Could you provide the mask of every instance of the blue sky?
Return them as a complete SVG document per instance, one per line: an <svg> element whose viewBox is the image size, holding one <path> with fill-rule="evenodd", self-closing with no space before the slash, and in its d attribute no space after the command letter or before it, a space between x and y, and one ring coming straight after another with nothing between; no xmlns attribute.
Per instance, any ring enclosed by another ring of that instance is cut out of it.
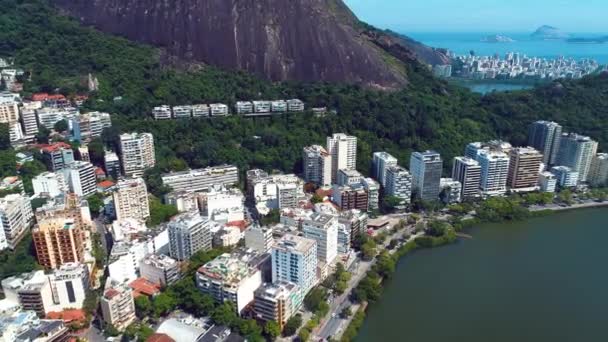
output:
<svg viewBox="0 0 608 342"><path fill-rule="evenodd" d="M597 32L608 33L608 0L344 0L361 19L369 23L382 28L388 28L402 32L439 32L452 31L469 32L473 31L494 32L526 32L533 31L538 27L545 24L558 27L567 32Z"/></svg>

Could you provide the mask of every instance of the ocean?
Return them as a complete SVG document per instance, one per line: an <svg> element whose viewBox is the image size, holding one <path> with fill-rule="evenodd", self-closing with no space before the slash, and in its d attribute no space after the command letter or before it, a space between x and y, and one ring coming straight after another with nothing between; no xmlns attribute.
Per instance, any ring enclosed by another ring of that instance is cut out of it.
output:
<svg viewBox="0 0 608 342"><path fill-rule="evenodd" d="M477 55L493 55L497 53L502 56L509 52L519 52L531 57L555 58L559 56L570 57L577 59L589 58L594 59L599 63L604 65L608 64L608 43L600 44L586 44L568 43L562 40L544 41L531 39L531 33L507 33L503 32L497 33L435 33L405 32L404 34L427 45L438 48L446 48L454 52L458 55L468 54L470 51L474 51ZM507 36L515 40L515 42L507 43L489 43L480 41L485 37L496 34ZM581 33L572 35L573 38L580 37L596 37L608 34L594 33L587 34Z"/></svg>

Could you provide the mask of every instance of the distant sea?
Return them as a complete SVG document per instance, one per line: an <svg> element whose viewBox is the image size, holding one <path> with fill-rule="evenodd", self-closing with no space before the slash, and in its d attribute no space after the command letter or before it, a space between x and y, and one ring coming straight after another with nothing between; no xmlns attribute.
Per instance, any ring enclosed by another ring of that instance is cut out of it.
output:
<svg viewBox="0 0 608 342"><path fill-rule="evenodd" d="M531 33L486 32L474 33L436 33L406 32L404 34L421 42L427 45L438 48L446 48L454 52L458 55L468 54L472 50L478 55L493 55L497 53L502 56L509 52L519 52L531 57L555 58L559 56L570 57L577 59L588 58L594 59L599 63L604 65L608 64L608 43L601 44L583 43L568 43L562 40L542 41L531 39ZM515 42L509 43L491 43L481 42L482 38L496 34L507 36L515 40ZM596 37L608 35L608 31L607 33L572 34L571 38L582 37Z"/></svg>

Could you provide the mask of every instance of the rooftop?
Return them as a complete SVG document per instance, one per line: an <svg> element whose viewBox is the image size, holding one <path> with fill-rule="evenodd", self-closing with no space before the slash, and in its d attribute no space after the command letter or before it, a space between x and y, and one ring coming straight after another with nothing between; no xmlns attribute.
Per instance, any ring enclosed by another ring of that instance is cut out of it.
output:
<svg viewBox="0 0 608 342"><path fill-rule="evenodd" d="M150 297L154 296L160 293L161 288L159 284L154 283L144 278L138 278L129 284L129 286L133 291L133 296L136 297L143 295Z"/></svg>
<svg viewBox="0 0 608 342"><path fill-rule="evenodd" d="M198 273L202 274L210 278L222 281L228 283L237 284L246 278L257 272L258 270L250 266L248 262L238 254L234 253L233 254L225 253L207 263L198 269Z"/></svg>
<svg viewBox="0 0 608 342"><path fill-rule="evenodd" d="M273 249L285 251L301 253L305 253L316 245L316 241L311 239L306 238L290 234L287 234L282 237L273 245Z"/></svg>

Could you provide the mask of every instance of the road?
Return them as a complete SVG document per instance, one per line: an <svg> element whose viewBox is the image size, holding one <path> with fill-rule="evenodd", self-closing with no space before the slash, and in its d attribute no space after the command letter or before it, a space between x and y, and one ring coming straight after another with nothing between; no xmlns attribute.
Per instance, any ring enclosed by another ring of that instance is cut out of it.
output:
<svg viewBox="0 0 608 342"><path fill-rule="evenodd" d="M327 340L331 337L336 337L337 334L341 334L349 321L349 319L344 319L340 317L340 313L346 308L354 305L349 298L351 292L366 275L371 268L376 263L376 259L369 262L362 261L356 264L354 271L350 270L352 275L347 288L343 294L333 300L330 304L330 309L327 317L330 317L323 321L317 328L313 337L313 341L323 340ZM410 240L415 238L419 235L413 235L416 226L412 225L395 233L385 240L384 246L378 250L387 249L391 240L403 238L407 234L411 235ZM400 246L389 251L392 255Z"/></svg>

